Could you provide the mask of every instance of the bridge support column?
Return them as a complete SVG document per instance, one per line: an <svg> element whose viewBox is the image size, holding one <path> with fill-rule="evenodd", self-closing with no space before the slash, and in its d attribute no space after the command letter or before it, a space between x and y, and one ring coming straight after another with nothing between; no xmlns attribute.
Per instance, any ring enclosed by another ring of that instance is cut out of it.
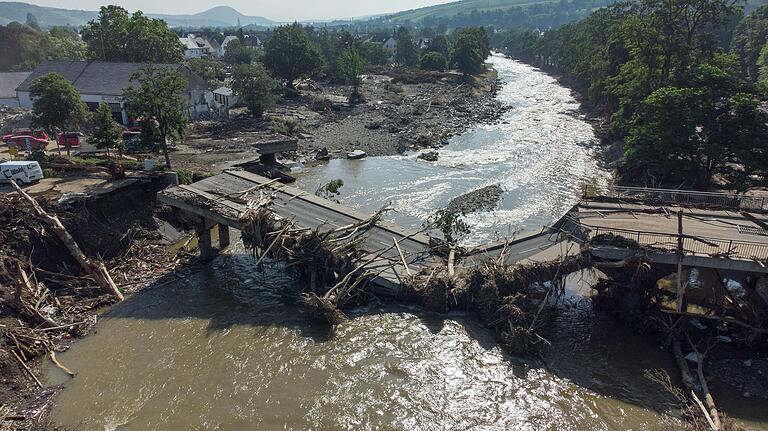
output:
<svg viewBox="0 0 768 431"><path fill-rule="evenodd" d="M230 233L229 226L222 224L218 224L218 228L219 246L221 251L224 251L230 244Z"/></svg>
<svg viewBox="0 0 768 431"><path fill-rule="evenodd" d="M215 252L212 246L211 230L213 223L208 220L204 219L198 224L197 230L197 234L199 239L199 243L200 255L201 259L206 260L212 259L215 255Z"/></svg>

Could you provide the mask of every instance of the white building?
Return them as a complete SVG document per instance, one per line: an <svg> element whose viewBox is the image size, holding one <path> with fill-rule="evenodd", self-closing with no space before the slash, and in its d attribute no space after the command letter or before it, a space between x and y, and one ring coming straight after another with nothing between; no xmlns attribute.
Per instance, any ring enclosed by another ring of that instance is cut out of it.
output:
<svg viewBox="0 0 768 431"><path fill-rule="evenodd" d="M227 47L232 41L239 40L237 36L226 36L222 42L220 46L218 57L223 57L226 52Z"/></svg>
<svg viewBox="0 0 768 431"><path fill-rule="evenodd" d="M214 102L220 106L226 108L227 110L238 102L238 98L234 94L232 89L228 87L223 86L214 90L213 93Z"/></svg>
<svg viewBox="0 0 768 431"><path fill-rule="evenodd" d="M195 39L194 35L191 34L186 37L179 38L179 42L184 46L185 50L185 59L198 58L205 56L204 47L198 45Z"/></svg>
<svg viewBox="0 0 768 431"><path fill-rule="evenodd" d="M110 105L114 116L124 124L128 124L130 120L127 107L124 102L122 97L124 90L132 86L131 76L145 67L146 63L133 63L86 61L45 61L16 88L16 93L20 107L32 109L32 100L30 94L30 85L35 79L53 72L59 73L72 83L80 93L82 101L86 103L90 110L95 110L102 101ZM178 64L158 64L154 67L166 67L178 72L187 79L188 87L184 96L188 103L186 113L190 119L197 119L201 113L208 112L213 101L213 94L207 87L205 81L185 66Z"/></svg>
<svg viewBox="0 0 768 431"><path fill-rule="evenodd" d="M16 88L33 72L8 72L6 73L0 73L0 105L15 107L20 107L19 100L16 93Z"/></svg>

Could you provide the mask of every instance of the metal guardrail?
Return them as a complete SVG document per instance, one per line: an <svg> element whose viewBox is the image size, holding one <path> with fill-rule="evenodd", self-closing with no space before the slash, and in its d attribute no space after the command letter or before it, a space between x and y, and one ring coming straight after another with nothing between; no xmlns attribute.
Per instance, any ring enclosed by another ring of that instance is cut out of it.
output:
<svg viewBox="0 0 768 431"><path fill-rule="evenodd" d="M764 261L768 260L768 243L725 239L721 238L698 237L683 235L683 250L686 255L695 255L736 259L755 260ZM639 246L663 252L677 253L677 235L673 234L627 230L621 229L597 227L582 225L586 230L587 237L592 240L601 235L611 235L635 242Z"/></svg>
<svg viewBox="0 0 768 431"><path fill-rule="evenodd" d="M593 186L589 186L584 189L584 198L588 200L595 197L635 200L647 203L670 204L743 210L768 210L768 198L763 197L735 194L712 192L647 188L616 186L610 186L606 188L600 188Z"/></svg>

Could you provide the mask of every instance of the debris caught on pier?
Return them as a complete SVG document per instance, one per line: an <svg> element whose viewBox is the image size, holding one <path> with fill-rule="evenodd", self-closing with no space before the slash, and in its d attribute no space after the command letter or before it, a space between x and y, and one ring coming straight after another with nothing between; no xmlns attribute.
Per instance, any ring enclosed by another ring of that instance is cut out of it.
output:
<svg viewBox="0 0 768 431"><path fill-rule="evenodd" d="M425 308L439 312L446 312L450 310L461 310L475 313L487 326L495 331L501 342L510 352L517 354L541 353L548 343L537 331L543 322L544 312L556 303L563 292L565 276L587 267L588 263L584 255L570 256L554 262L511 265L504 264L504 255L484 264L461 271L456 276L438 275L433 272L412 277L406 284L407 290L406 295L412 299L420 299Z"/></svg>
<svg viewBox="0 0 768 431"><path fill-rule="evenodd" d="M367 228L375 224L388 209L384 207L368 219L361 222L326 231L305 229L294 224L293 220L281 217L273 210L274 196L261 190L257 196L248 200L246 209L239 218L243 226L242 235L244 246L252 252L258 266L262 266L265 258L282 262L296 274L301 287L300 300L315 316L336 325L346 318L340 310L369 276L366 266L380 258L381 254L363 252L359 247L361 236Z"/></svg>

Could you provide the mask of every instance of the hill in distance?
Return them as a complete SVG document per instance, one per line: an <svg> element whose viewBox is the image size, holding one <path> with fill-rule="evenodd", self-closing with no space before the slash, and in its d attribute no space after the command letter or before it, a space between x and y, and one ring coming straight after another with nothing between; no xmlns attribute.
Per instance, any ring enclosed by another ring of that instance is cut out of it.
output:
<svg viewBox="0 0 768 431"><path fill-rule="evenodd" d="M0 2L0 25L6 25L12 21L25 22L28 13L33 14L42 27L61 26L81 26L98 16L98 11L73 10L40 6L19 2ZM231 27L236 26L239 18L241 25L270 26L276 25L278 23L262 17L244 15L231 7L219 6L199 13L186 15L160 14L146 14L150 17L164 19L170 27Z"/></svg>
<svg viewBox="0 0 768 431"><path fill-rule="evenodd" d="M414 23L418 23L427 17L442 18L452 17L460 13L468 14L475 10L479 12L502 10L518 7L524 7L542 3L551 3L560 0L461 0L458 1L410 10L387 15L386 18L396 23L408 21Z"/></svg>

